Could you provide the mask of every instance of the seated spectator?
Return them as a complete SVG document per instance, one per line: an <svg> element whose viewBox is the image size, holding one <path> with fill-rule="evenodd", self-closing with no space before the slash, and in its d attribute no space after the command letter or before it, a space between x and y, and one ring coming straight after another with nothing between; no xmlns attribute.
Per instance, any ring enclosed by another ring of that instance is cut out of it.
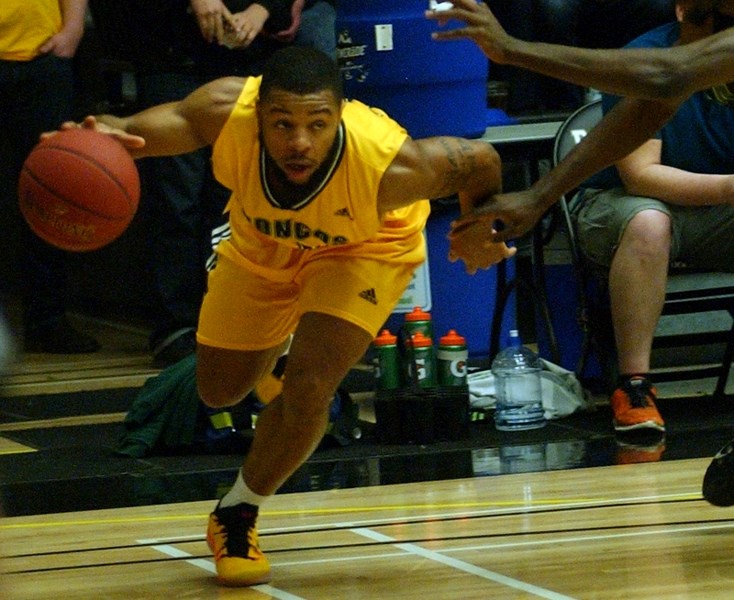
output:
<svg viewBox="0 0 734 600"><path fill-rule="evenodd" d="M652 138L616 164L586 181L578 195L576 213L581 250L590 263L608 278L613 326L618 356L619 380L611 398L614 427L621 439L642 432L664 433L664 422L655 406L656 392L649 374L652 341L663 306L669 264L680 263L701 270L734 271L734 213L732 189L734 177L734 112L710 91L696 92L683 103L670 121ZM627 46L638 48L664 48L701 39L714 32L715 18L706 0L677 0L675 9L677 21L659 27L635 39ZM619 98L603 95L604 111L609 111Z"/></svg>

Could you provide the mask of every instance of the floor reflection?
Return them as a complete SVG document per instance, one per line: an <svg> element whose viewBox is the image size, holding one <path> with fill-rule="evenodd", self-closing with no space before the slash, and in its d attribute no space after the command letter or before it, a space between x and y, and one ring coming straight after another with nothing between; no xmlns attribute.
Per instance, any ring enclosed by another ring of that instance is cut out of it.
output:
<svg viewBox="0 0 734 600"><path fill-rule="evenodd" d="M734 436L727 408L718 418L702 410L700 420L692 409L678 421L674 419L667 436L660 446L651 448L625 447L616 441L607 422L591 427L585 417L576 422L566 421L550 424L540 435L497 434L489 424L478 425L478 440L484 436L492 442L480 446L474 438L458 448L448 444L378 446L363 440L350 446L318 452L287 481L279 493L287 493L478 477L601 466L656 460L711 457ZM105 457L94 453L96 448L54 448L29 454L0 457L0 500L8 516L26 515L216 499L228 489L241 462L241 455L148 457L140 460Z"/></svg>

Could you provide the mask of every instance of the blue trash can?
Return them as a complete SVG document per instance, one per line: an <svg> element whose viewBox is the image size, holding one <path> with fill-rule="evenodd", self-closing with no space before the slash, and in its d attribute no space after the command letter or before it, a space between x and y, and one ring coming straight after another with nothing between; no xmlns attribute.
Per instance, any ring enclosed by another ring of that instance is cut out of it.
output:
<svg viewBox="0 0 734 600"><path fill-rule="evenodd" d="M495 309L497 285L497 267L481 270L473 275L467 275L463 261L453 263L448 260L449 244L447 237L452 222L460 216L459 208L457 204L448 206L435 205L426 230L428 250L432 307L431 311L435 336L439 337L454 329L466 338L469 353L471 358L486 358L489 354L489 343ZM515 303L508 303L502 318L500 340L504 340L510 329L516 327ZM514 261L507 262L508 278L514 277Z"/></svg>
<svg viewBox="0 0 734 600"><path fill-rule="evenodd" d="M439 42L431 40L431 32L437 29L436 23L425 18L424 14L429 5L428 0L350 0L338 3L336 24L338 43L337 54L347 96L382 109L405 127L412 137L419 138L440 135L452 135L464 137L479 137L485 132L487 124L487 82L489 66L488 60L476 44L467 40Z"/></svg>

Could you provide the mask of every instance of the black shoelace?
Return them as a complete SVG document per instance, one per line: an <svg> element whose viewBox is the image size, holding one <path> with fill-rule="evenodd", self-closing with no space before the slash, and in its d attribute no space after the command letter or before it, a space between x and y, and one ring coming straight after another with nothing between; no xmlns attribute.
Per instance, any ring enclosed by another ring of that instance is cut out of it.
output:
<svg viewBox="0 0 734 600"><path fill-rule="evenodd" d="M650 404L650 397L652 394L651 385L648 381L639 379L626 381L623 389L627 394L630 400L630 405L634 408L647 408Z"/></svg>
<svg viewBox="0 0 734 600"><path fill-rule="evenodd" d="M241 504L233 507L219 508L216 511L217 518L224 527L226 532L225 537L225 542L228 555L247 558L250 544L249 543L248 534L250 530L254 525L256 514L249 510L245 505Z"/></svg>

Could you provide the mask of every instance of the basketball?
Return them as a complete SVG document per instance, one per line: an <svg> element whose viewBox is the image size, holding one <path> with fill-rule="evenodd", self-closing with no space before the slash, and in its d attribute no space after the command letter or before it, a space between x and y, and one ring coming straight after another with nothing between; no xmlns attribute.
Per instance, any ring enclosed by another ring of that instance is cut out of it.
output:
<svg viewBox="0 0 734 600"><path fill-rule="evenodd" d="M120 236L130 224L137 210L140 194L140 180L134 161L122 144L110 136L88 129L71 129L59 132L36 145L24 162L19 180L19 203L20 211L34 233L53 246L69 251L80 252L95 250L108 244Z"/></svg>

